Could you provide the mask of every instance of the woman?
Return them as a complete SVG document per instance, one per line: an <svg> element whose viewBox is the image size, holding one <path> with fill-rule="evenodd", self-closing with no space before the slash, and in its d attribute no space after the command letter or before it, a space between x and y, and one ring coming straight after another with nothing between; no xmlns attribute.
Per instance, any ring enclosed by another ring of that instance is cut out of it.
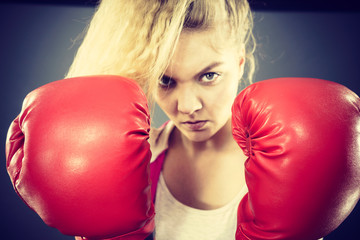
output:
<svg viewBox="0 0 360 240"><path fill-rule="evenodd" d="M245 0L210 1L206 0L161 1L155 0L141 1L102 0L66 79L43 86L29 94L25 100L22 111L12 124L7 137L7 168L16 191L27 204L37 212L47 224L57 228L65 234L86 236L78 239L143 239L154 231L154 210L150 195L155 203L155 239L319 239L335 229L348 216L360 197L359 184L359 97L339 84L317 79L289 78L267 80L253 84L236 96L239 83L250 83L254 68L252 25L251 13ZM146 92L150 101L155 100L171 120L158 129L152 129L148 140L149 119L146 99L139 86ZM150 161L149 142L152 153L150 172L152 184L150 194L148 165Z"/></svg>
<svg viewBox="0 0 360 240"><path fill-rule="evenodd" d="M252 34L252 18L248 3L244 0L238 1L117 1L102 1L96 13L67 77L88 75L109 74L119 75L135 79L147 93L149 99L154 99L171 120L158 130L152 129L150 139L153 156L152 162L153 186L153 196L156 212L156 239L234 239L236 227L236 215L238 204L246 192L245 180L243 174L245 156L232 137L230 117L232 104L236 96L239 82L250 82L254 71L254 40Z"/></svg>

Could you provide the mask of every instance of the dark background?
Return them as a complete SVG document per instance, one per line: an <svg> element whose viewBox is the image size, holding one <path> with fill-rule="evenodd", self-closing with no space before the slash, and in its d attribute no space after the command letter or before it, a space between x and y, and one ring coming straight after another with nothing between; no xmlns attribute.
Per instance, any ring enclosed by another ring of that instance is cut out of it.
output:
<svg viewBox="0 0 360 240"><path fill-rule="evenodd" d="M8 126L20 111L23 98L30 91L46 83L63 78L79 45L75 40L91 18L96 1L86 0L81 1L59 0L10 1L0 1L0 95L1 99L0 140L0 158L1 162L0 173L0 239L72 239L45 225L38 216L19 199L13 189L6 171L5 160L5 139ZM283 1L251 1L255 19L255 34L259 44L257 55L258 68L255 81L276 77L310 77L321 78L341 83L360 95L359 39L360 35L360 10L357 1L343 1L336 4L331 1L297 1L285 0ZM342 225L325 239L360 239L359 221L360 217L360 203ZM167 119L157 108L153 122L153 126L158 126Z"/></svg>

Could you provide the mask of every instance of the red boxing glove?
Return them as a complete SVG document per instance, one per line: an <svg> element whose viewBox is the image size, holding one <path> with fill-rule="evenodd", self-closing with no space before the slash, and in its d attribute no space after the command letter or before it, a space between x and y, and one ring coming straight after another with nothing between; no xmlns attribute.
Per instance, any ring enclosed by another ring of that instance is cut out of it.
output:
<svg viewBox="0 0 360 240"><path fill-rule="evenodd" d="M143 240L154 230L154 209L151 199L149 173L150 151L148 141L150 122L146 97L140 88L134 81L116 76L93 76L61 80L43 86L30 93L25 99L21 113L14 121L9 130L6 143L7 169L16 192L49 226L54 227L64 234L82 236L86 239L105 239L103 238Z"/></svg>
<svg viewBox="0 0 360 240"><path fill-rule="evenodd" d="M357 95L342 85L324 80L300 78L283 78L263 81L253 84L239 94L233 106L233 133L235 139L248 157L245 163L245 175L249 192L242 200L238 209L238 226L236 234L236 240L249 239L253 240L262 239L282 239L301 240L318 239L330 233L348 216L358 201L360 192L360 101Z"/></svg>

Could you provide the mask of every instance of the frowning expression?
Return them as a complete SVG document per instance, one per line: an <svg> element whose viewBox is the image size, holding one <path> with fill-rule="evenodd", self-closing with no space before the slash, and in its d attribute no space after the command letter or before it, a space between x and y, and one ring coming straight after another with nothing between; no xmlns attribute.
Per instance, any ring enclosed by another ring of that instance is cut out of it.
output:
<svg viewBox="0 0 360 240"><path fill-rule="evenodd" d="M190 32L184 31L181 35L173 56L163 77L159 82L157 91L154 98L160 107L174 123L181 133L186 136L189 140L198 142L205 141L210 138L222 128L229 121L231 114L231 106L236 96L239 81L243 73L244 59L239 46L236 46L226 39L226 35L219 35L217 31L200 31Z"/></svg>

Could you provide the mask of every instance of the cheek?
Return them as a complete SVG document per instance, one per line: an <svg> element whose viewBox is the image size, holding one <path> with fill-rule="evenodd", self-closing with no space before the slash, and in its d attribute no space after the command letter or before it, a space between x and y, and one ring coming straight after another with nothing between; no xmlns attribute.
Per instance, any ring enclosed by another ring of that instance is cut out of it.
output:
<svg viewBox="0 0 360 240"><path fill-rule="evenodd" d="M216 89L216 92L212 93L212 100L211 104L209 101L209 107L213 109L213 114L214 116L218 116L223 118L230 117L231 113L231 108L237 94L238 82L236 81L226 81L222 86Z"/></svg>

